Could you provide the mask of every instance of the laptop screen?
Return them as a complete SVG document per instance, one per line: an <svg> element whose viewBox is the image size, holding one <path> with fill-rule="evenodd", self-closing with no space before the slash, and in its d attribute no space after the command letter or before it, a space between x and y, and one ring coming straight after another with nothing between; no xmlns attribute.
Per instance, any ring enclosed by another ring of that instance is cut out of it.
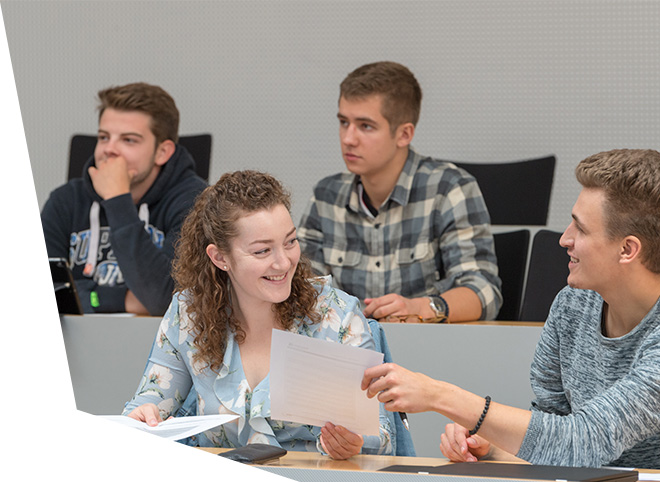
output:
<svg viewBox="0 0 660 482"><path fill-rule="evenodd" d="M77 292L72 273L65 258L49 258L50 268L59 314L83 314L82 306Z"/></svg>

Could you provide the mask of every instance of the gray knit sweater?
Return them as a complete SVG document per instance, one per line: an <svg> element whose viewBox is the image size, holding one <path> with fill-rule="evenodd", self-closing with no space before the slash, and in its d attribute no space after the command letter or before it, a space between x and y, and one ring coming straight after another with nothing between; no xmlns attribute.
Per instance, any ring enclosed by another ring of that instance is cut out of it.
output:
<svg viewBox="0 0 660 482"><path fill-rule="evenodd" d="M660 302L656 304L636 328L620 338L606 338L601 332L602 299L596 292L566 288L560 292L554 302L537 347L531 370L531 382L536 398L532 403L532 417L526 434L517 456L535 464L543 464L598 467L604 465L641 468L660 468Z"/></svg>

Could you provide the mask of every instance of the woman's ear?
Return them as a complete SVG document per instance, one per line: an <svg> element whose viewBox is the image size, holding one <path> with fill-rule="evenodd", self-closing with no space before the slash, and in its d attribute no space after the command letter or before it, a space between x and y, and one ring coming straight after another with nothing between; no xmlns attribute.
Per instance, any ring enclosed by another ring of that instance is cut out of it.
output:
<svg viewBox="0 0 660 482"><path fill-rule="evenodd" d="M228 269L228 262L227 258L224 254L220 252L216 245L212 244L209 244L206 249L206 252L213 264L217 267L225 271L229 270Z"/></svg>

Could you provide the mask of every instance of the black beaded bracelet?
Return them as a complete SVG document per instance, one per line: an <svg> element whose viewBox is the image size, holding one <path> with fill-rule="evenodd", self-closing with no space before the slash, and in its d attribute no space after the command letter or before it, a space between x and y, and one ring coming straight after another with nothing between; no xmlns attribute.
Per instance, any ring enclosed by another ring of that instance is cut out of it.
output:
<svg viewBox="0 0 660 482"><path fill-rule="evenodd" d="M483 422L488 411L491 400L491 396L486 396L485 399L485 406L483 411L474 429L470 430L469 433L470 436L475 435L478 431Z"/></svg>

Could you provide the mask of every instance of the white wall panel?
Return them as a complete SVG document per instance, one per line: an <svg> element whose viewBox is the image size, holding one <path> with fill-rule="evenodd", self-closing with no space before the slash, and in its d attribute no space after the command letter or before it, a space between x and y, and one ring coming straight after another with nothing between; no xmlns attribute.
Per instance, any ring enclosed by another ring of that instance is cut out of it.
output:
<svg viewBox="0 0 660 482"><path fill-rule="evenodd" d="M452 160L495 162L555 153L558 161L549 226L562 230L579 190L572 171L579 160L592 153L616 147L656 147L660 97L660 1L491 0L429 1L250 0L246 1L24 1L3 1L2 7L39 202L42 206L50 191L65 180L68 139L73 132L96 131L95 93L105 86L141 80L161 85L173 94L182 113L182 134L209 131L214 135L212 181L226 171L250 167L269 171L281 178L294 193L294 219L299 219L314 182L324 175L343 169L337 137L336 106L339 83L350 70L365 63L388 58L408 65L418 77L425 96L414 145L421 152Z"/></svg>

